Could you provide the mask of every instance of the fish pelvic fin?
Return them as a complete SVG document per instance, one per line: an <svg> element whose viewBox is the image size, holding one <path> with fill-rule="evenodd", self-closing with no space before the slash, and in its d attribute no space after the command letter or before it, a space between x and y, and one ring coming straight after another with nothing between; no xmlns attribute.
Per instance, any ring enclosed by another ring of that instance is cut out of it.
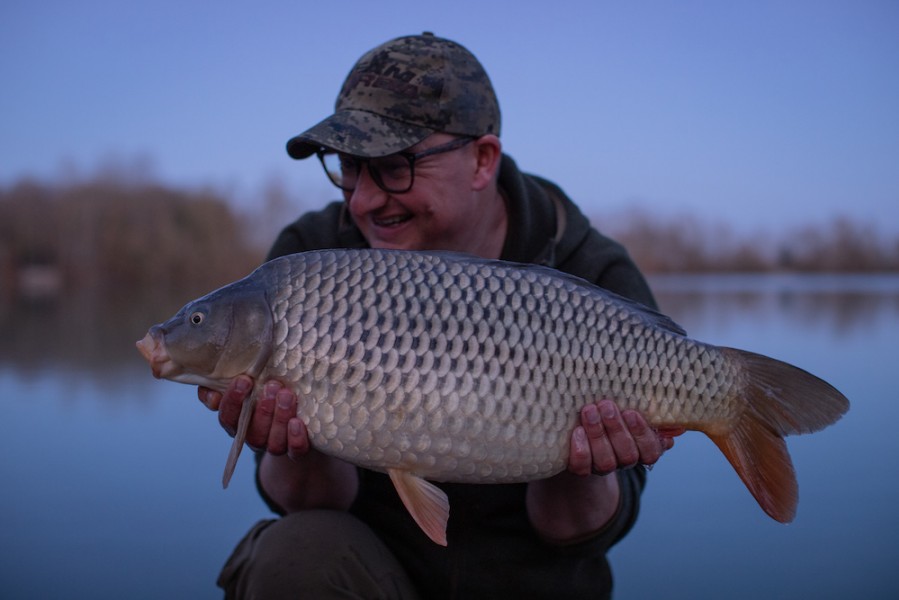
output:
<svg viewBox="0 0 899 600"><path fill-rule="evenodd" d="M237 428L224 470L222 481L223 488L227 488L236 466L237 462L245 441L248 428L256 403L256 392L254 391L250 397L244 400L239 417Z"/></svg>
<svg viewBox="0 0 899 600"><path fill-rule="evenodd" d="M388 469L387 471L404 505L424 533L434 542L442 546L447 546L446 528L449 515L449 502L447 496L441 489L429 482L405 470L399 469Z"/></svg>
<svg viewBox="0 0 899 600"><path fill-rule="evenodd" d="M727 458L751 493L766 513L778 522L787 523L794 519L798 502L798 486L793 466L783 436L815 432L837 421L849 408L849 401L831 385L801 369L774 359L745 351L722 348L731 359L741 362L745 373L744 399L746 404L738 420L730 430L722 432L706 432Z"/></svg>

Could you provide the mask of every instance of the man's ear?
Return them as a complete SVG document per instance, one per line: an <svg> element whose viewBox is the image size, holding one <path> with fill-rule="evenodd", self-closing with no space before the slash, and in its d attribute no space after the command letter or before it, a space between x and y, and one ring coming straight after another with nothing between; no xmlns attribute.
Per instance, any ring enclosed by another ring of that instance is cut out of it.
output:
<svg viewBox="0 0 899 600"><path fill-rule="evenodd" d="M500 165L502 153L502 145L498 137L489 133L479 138L474 142L476 149L476 169L472 183L472 189L476 191L482 191L494 181Z"/></svg>

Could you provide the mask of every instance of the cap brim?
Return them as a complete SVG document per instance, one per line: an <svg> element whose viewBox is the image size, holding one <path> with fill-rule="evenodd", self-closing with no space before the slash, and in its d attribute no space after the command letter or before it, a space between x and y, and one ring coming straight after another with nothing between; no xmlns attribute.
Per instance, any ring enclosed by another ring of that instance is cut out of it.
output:
<svg viewBox="0 0 899 600"><path fill-rule="evenodd" d="M370 158L383 156L404 150L420 142L434 132L430 129L383 117L370 112L358 110L342 110L327 118L303 133L290 139L287 143L287 152L293 159L303 159L309 157L322 147L357 156Z"/></svg>

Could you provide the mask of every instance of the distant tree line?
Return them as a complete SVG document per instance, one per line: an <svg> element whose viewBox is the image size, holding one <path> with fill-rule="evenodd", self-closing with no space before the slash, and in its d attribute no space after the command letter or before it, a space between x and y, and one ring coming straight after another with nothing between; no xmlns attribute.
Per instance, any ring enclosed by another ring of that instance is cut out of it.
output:
<svg viewBox="0 0 899 600"><path fill-rule="evenodd" d="M657 216L647 210L635 209L613 218L599 218L593 219L602 230L622 242L628 249L641 269L648 273L800 272L859 273L899 272L899 238L880 235L874 225L859 222L844 216L835 217L825 225L808 225L786 230L775 236L768 232L738 234L730 226L722 224L711 225L692 215L672 216Z"/></svg>
<svg viewBox="0 0 899 600"><path fill-rule="evenodd" d="M33 281L50 287L54 275L60 288L66 291L92 289L105 294L128 295L133 292L177 290L196 292L209 289L246 273L261 260L262 250L249 242L252 236L228 202L211 192L178 190L156 184L133 184L100 178L91 181L62 186L27 181L0 191L0 286L9 291Z"/></svg>
<svg viewBox="0 0 899 600"><path fill-rule="evenodd" d="M271 239L259 236L259 220L240 214L226 196L210 191L187 191L149 182L136 183L114 178L99 177L63 185L24 181L0 191L0 289L13 292L24 283L69 291L90 289L104 293L124 295L138 292L172 290L184 294L205 291L244 275L260 262ZM623 242L645 272L752 272L777 270L854 272L899 271L899 239L883 240L869 227L842 217L824 228L806 228L786 233L781 239L739 237L726 227L707 227L694 217L662 218L637 210L615 219L594 219L600 228ZM274 184L259 204L259 210L289 204L283 189Z"/></svg>

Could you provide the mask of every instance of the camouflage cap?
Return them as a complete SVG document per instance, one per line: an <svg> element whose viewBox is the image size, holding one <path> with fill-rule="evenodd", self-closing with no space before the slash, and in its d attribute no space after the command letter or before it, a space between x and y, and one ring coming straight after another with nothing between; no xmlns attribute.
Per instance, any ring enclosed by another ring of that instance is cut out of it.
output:
<svg viewBox="0 0 899 600"><path fill-rule="evenodd" d="M500 109L491 83L479 60L461 45L426 32L421 35L401 37L390 41L370 51L360 58L346 79L337 99L334 114L286 143L288 154L295 159L307 158L321 147L364 157L379 157L409 148L435 132L476 137L500 133Z"/></svg>

